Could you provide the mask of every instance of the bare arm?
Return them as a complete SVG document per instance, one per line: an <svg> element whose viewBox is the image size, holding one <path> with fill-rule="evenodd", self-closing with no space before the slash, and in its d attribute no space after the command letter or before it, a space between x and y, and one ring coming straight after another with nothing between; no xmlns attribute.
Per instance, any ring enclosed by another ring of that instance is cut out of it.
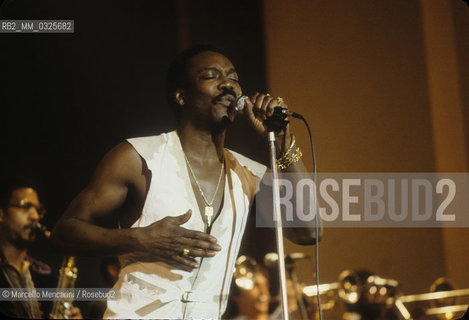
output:
<svg viewBox="0 0 469 320"><path fill-rule="evenodd" d="M272 115L275 107L278 106L278 100L268 95L256 93L250 99L246 101L246 115L253 126L260 134L267 135L267 129L263 122L267 117ZM303 245L310 245L314 244L321 239L323 230L321 222L319 226L319 234L316 236L315 223L315 219L311 221L302 221L293 209L292 215L293 221L284 221L284 228L285 236L290 240L295 243ZM293 204L292 208L296 208L297 197L295 195L295 187L300 179L311 179L311 175L307 171L301 159L291 164L279 173L281 174L288 174L288 180L292 182L294 195L292 199ZM277 155L283 155L286 153L292 154L296 151L296 146L290 149L293 136L290 132L288 124L285 131L276 136L276 143ZM262 201L257 204L257 208L266 219L271 219L273 210L272 201ZM304 210L308 211L310 203L308 201L304 201ZM268 191L263 191L272 193L270 186Z"/></svg>
<svg viewBox="0 0 469 320"><path fill-rule="evenodd" d="M149 172L140 156L128 143L121 143L107 154L100 163L90 183L72 202L54 228L52 234L52 241L57 247L74 255L100 256L107 255L118 255L128 253L134 253L141 256L144 260L155 260L164 261L183 269L190 270L198 265L192 257L203 256L213 256L219 248L216 244L216 239L204 233L183 228L179 226L188 221L191 215L190 210L178 217L167 217L143 228L128 228L140 217L151 177ZM184 248L190 248L190 256L182 256ZM116 228L119 219L123 228Z"/></svg>
<svg viewBox="0 0 469 320"><path fill-rule="evenodd" d="M286 197L287 202L291 202L291 207L288 208L281 204L283 228L284 236L294 243L302 245L313 245L322 239L323 231L322 223L318 219L319 229L316 237L316 219L306 221L297 213L297 202L302 201L301 207L303 212L310 218L311 213L310 202L311 198L304 197L304 199L297 197L295 189L301 179L308 179L312 182L312 176L306 170L302 161L300 160L284 170L279 170L279 179L287 180L290 186L292 194L291 198L285 195L285 188L280 184L281 197ZM274 226L273 219L272 186L272 176L270 168L265 176L262 180L256 203L257 214L261 215L264 222L271 221L267 224ZM311 192L310 196L313 196Z"/></svg>
<svg viewBox="0 0 469 320"><path fill-rule="evenodd" d="M289 223L285 229L284 228L285 235L289 240L297 244L304 245L313 245L320 241L323 235L323 229L321 219L317 220L319 229L316 231L316 219L318 219L318 214L312 221L301 221L298 216L296 210L293 211L293 222ZM287 168L283 170L281 174L285 173L287 174L292 173L288 177L294 188L298 185L298 182L302 179L308 179L312 181L312 174L308 173L301 159L298 162L294 163ZM311 209L309 199L303 199L303 208L306 213ZM296 195L294 190L295 195L292 200L293 204L293 208L297 208L297 201L302 201ZM288 227L288 225L292 225L295 227ZM309 196L314 196L311 192ZM318 235L315 233L318 231Z"/></svg>
<svg viewBox="0 0 469 320"><path fill-rule="evenodd" d="M52 232L52 241L60 248L65 249L75 255L115 255L139 250L136 231L131 229L119 230L111 227L118 221L118 209L122 207L128 194L129 185L133 182L138 184L138 179L146 179L142 174L142 165L138 158L138 155L131 152L131 146L123 143L114 148L103 158L95 172L91 182L71 203L64 214L57 223Z"/></svg>

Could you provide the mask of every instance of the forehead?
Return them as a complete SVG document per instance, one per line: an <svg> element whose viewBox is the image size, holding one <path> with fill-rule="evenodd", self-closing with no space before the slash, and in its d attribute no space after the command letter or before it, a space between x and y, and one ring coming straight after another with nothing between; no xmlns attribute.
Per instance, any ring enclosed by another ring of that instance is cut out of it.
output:
<svg viewBox="0 0 469 320"><path fill-rule="evenodd" d="M24 200L27 202L31 202L37 204L39 203L39 200L37 192L34 189L30 188L19 188L13 190L10 199L10 201L14 202L18 202L22 200Z"/></svg>
<svg viewBox="0 0 469 320"><path fill-rule="evenodd" d="M228 58L221 54L216 52L209 51L205 51L194 56L190 59L190 63L189 72L197 72L204 69L209 68L215 68L223 70L227 70L234 69L232 62Z"/></svg>

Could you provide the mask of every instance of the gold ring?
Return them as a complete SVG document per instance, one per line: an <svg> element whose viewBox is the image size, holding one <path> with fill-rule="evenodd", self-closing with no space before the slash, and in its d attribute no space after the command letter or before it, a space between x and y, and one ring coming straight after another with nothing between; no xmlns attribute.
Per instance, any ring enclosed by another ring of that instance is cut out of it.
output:
<svg viewBox="0 0 469 320"><path fill-rule="evenodd" d="M183 251L183 256L188 256L190 252L190 250L186 248L184 248Z"/></svg>
<svg viewBox="0 0 469 320"><path fill-rule="evenodd" d="M283 107L285 104L284 99L280 97L278 97L275 99L279 102L278 103L277 105L281 107Z"/></svg>

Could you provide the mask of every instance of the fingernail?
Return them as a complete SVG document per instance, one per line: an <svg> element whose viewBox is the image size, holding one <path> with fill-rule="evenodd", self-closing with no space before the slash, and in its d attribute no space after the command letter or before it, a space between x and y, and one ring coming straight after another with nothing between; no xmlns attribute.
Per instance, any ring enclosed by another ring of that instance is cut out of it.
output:
<svg viewBox="0 0 469 320"><path fill-rule="evenodd" d="M191 265L195 268L199 268L201 266L197 263L195 263Z"/></svg>
<svg viewBox="0 0 469 320"><path fill-rule="evenodd" d="M215 245L215 250L220 251L221 250L221 246L217 245Z"/></svg>

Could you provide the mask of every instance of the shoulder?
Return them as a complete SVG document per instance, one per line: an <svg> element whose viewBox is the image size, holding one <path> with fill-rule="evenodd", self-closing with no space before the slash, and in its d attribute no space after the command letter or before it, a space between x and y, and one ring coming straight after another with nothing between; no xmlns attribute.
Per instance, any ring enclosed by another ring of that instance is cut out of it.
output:
<svg viewBox="0 0 469 320"><path fill-rule="evenodd" d="M98 170L109 171L116 171L124 173L125 172L134 171L131 169L140 170L141 164L141 160L139 155L133 147L128 143L124 141L119 144L110 150L104 157L99 165Z"/></svg>
<svg viewBox="0 0 469 320"><path fill-rule="evenodd" d="M138 178L145 170L145 164L137 151L130 144L124 141L114 147L109 151L106 154L101 160L98 165L93 176L93 179L88 187L91 188L98 186L103 186L110 183L114 185L124 185L129 183L134 184Z"/></svg>
<svg viewBox="0 0 469 320"><path fill-rule="evenodd" d="M157 135L148 136L136 137L127 138L126 141L132 145L136 147L153 147L162 143L168 142L169 140L174 139L177 134L174 130L170 132L164 133Z"/></svg>
<svg viewBox="0 0 469 320"><path fill-rule="evenodd" d="M154 153L159 151L162 148L167 145L171 145L178 144L178 137L176 131L170 131L172 132L164 133L159 135L140 137L130 138L126 139L126 143L127 143L143 158L147 160L153 157Z"/></svg>
<svg viewBox="0 0 469 320"><path fill-rule="evenodd" d="M251 174L255 176L259 179L262 179L267 169L268 168L264 165L247 157L236 152L228 149L226 149L229 155L230 155L243 167L248 170Z"/></svg>
<svg viewBox="0 0 469 320"><path fill-rule="evenodd" d="M104 162L110 165L119 167L122 166L130 166L134 167L136 164L139 169L141 166L141 160L142 158L146 160L152 157L152 156L161 146L175 142L177 138L177 133L173 130L172 132L164 133L159 135L140 137L127 138L127 139L116 146L107 153L104 159Z"/></svg>
<svg viewBox="0 0 469 320"><path fill-rule="evenodd" d="M148 168L147 164L148 160L152 158L156 150L169 143L178 144L176 131L174 131L156 136L140 137L127 139L110 150L101 161L95 173L92 185L100 185L104 182L111 182L129 184L144 182L144 178L148 173Z"/></svg>
<svg viewBox="0 0 469 320"><path fill-rule="evenodd" d="M263 165L247 157L233 151L225 149L225 160L227 165L236 175L241 182L242 187L244 191L249 197L251 204L259 188L259 183L264 175L267 168Z"/></svg>

